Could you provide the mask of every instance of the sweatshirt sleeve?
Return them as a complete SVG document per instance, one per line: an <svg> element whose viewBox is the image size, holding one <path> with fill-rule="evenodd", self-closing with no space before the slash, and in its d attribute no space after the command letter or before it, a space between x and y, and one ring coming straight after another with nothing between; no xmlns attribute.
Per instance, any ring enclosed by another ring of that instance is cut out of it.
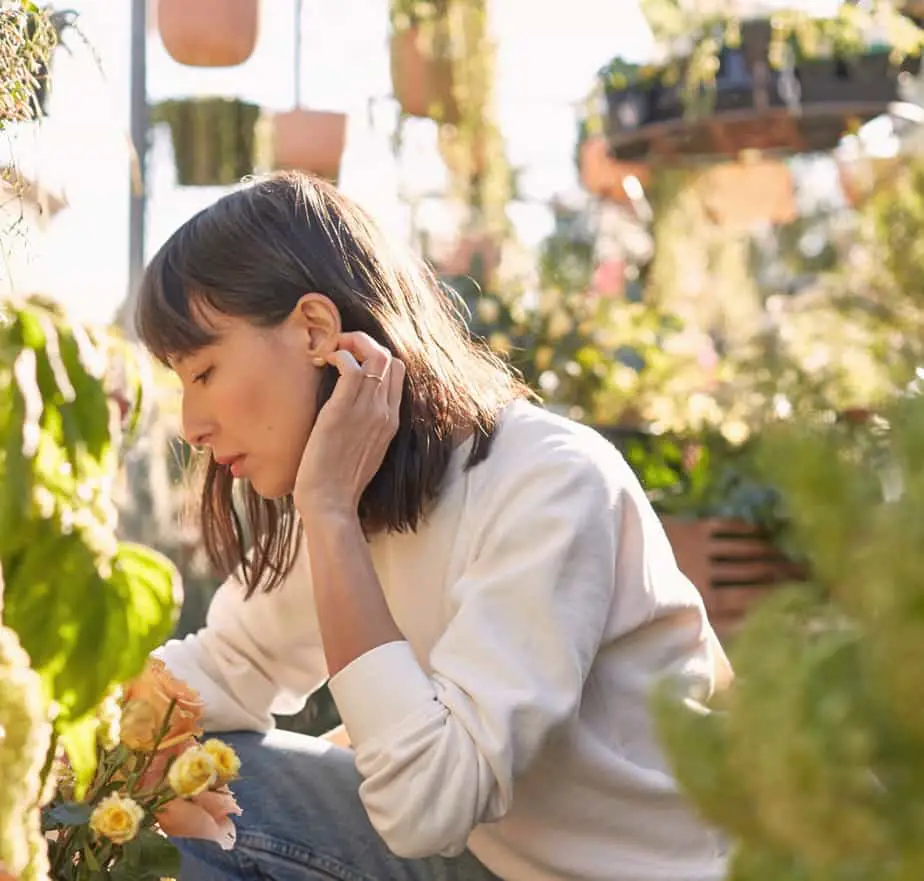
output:
<svg viewBox="0 0 924 881"><path fill-rule="evenodd" d="M198 691L205 703L204 726L211 731L247 730L266 731L274 727L273 713L294 714L303 707L307 698L328 677L314 605L307 553L302 542L294 567L281 585L270 593L257 593L246 602L244 587L233 575L217 591L210 605L205 626L196 633L179 640L170 640L155 653L173 673Z"/></svg>
<svg viewBox="0 0 924 881"><path fill-rule="evenodd" d="M501 819L511 806L514 779L528 767L551 734L577 712L585 680L600 644L612 604L623 493L618 485L622 459L607 444L610 456L589 442L580 444L572 438L564 444L532 450L531 464L511 466L517 476L496 481L481 509L468 517L475 548L460 580L450 587L455 613L429 657L429 671L423 670L407 642L390 642L359 657L332 678L330 688L355 749L358 769L363 779L359 793L372 822L392 851L403 858L459 854L476 824Z"/></svg>

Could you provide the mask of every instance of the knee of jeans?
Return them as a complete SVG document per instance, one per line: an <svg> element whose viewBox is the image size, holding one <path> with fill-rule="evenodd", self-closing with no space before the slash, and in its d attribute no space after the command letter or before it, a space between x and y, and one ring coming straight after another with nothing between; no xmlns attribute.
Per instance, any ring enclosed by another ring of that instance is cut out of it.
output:
<svg viewBox="0 0 924 881"><path fill-rule="evenodd" d="M240 829L257 831L301 828L346 823L352 826L358 816L365 817L358 794L360 780L351 752L335 747L319 739L284 731L273 731L265 734L250 732L233 732L216 735L236 751L241 762L240 777L229 785L243 812L235 821Z"/></svg>

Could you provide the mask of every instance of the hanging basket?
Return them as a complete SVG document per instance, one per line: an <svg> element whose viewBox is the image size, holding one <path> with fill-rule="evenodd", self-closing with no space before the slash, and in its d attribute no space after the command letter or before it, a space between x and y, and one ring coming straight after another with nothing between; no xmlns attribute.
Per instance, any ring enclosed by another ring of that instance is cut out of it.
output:
<svg viewBox="0 0 924 881"><path fill-rule="evenodd" d="M771 25L767 19L742 22L740 46L720 49L714 87L703 88L710 105L692 114L684 102L685 60L678 62L679 74L672 79L667 68L649 71L628 83L605 78L607 141L613 157L628 161L654 157L720 156L734 158L743 150L779 151L790 154L833 149L847 131L888 112L889 106L899 98L898 79L902 70L917 72L921 60L909 59L900 68L891 64L886 50L868 51L857 55L797 60L789 69L774 69L769 60Z"/></svg>
<svg viewBox="0 0 924 881"><path fill-rule="evenodd" d="M256 105L235 99L217 98L168 100L152 108L152 122L170 125L178 184L182 186L226 186L235 184L254 171L255 127L261 110Z"/></svg>
<svg viewBox="0 0 924 881"><path fill-rule="evenodd" d="M296 109L274 115L272 123L273 137L273 166L277 169L292 169L310 173L327 179L335 183L339 180L341 162L345 147L347 118L343 113L302 109Z"/></svg>
<svg viewBox="0 0 924 881"><path fill-rule="evenodd" d="M701 174L697 183L708 211L716 223L734 229L748 229L762 223L780 225L792 222L798 216L792 173L782 161L764 158L751 159L746 155L737 162L720 162L708 168ZM580 181L588 191L601 198L619 205L631 204L624 182L629 176L636 178L644 190L648 187L658 167L644 163L613 160L608 154L605 139L601 136L590 136L579 145Z"/></svg>
<svg viewBox="0 0 924 881"><path fill-rule="evenodd" d="M258 0L158 0L156 12L157 24L165 49L172 58L181 64L196 67L230 67L240 65L250 57L254 49L258 33Z"/></svg>
<svg viewBox="0 0 924 881"><path fill-rule="evenodd" d="M392 83L395 97L406 114L417 117L431 119L442 124L458 124L460 117L459 109L453 93L453 78L451 61L439 53L429 42L419 28L414 27L397 31L392 34L390 44L390 62Z"/></svg>

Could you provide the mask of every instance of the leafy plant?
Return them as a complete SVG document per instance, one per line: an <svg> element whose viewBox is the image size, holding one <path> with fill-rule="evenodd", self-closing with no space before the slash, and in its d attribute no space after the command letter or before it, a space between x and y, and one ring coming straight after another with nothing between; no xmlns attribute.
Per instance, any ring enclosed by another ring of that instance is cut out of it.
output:
<svg viewBox="0 0 924 881"><path fill-rule="evenodd" d="M732 881L900 881L918 877L924 862L924 821L916 807L923 782L924 713L920 699L924 666L924 595L920 574L924 529L919 513L924 497L924 398L913 394L896 403L858 439L845 432L843 425L779 426L763 440L760 465L784 494L794 529L809 555L814 586L783 590L756 609L745 622L731 652L738 678L729 690L704 705L665 682L655 699L660 730L678 778L706 819L728 832L734 843L729 876Z"/></svg>
<svg viewBox="0 0 924 881"><path fill-rule="evenodd" d="M170 128L179 185L198 186L232 185L253 172L255 161L256 128L260 111L257 105L236 99L216 98L195 98L161 102L152 108L151 117L155 124L164 123Z"/></svg>
<svg viewBox="0 0 924 881"><path fill-rule="evenodd" d="M57 40L56 30L52 22L50 10L41 10L37 4L23 0L0 3L0 130L10 123L32 119L37 106L36 94L40 87L39 78L46 69Z"/></svg>
<svg viewBox="0 0 924 881"><path fill-rule="evenodd" d="M18 743L0 742L0 766L28 753L42 740L44 727L51 721L53 731L49 759L60 740L74 774L78 794L86 787L95 772L98 704L114 687L140 672L148 654L170 634L175 614L175 572L167 560L142 546L116 542L112 491L120 427L118 408L108 397L103 383L106 365L100 349L81 326L69 324L59 312L36 305L0 305L0 569L3 579L3 631L9 647L6 655L20 680L30 679L40 691L29 695L32 709L26 723L20 700L12 722L24 734ZM2 840L0 858L9 871L23 873L34 861L20 842ZM25 792L26 802L8 805L0 801L0 827L9 821L3 812L16 811L37 829L38 804ZM0 703L0 726L7 726L6 707Z"/></svg>

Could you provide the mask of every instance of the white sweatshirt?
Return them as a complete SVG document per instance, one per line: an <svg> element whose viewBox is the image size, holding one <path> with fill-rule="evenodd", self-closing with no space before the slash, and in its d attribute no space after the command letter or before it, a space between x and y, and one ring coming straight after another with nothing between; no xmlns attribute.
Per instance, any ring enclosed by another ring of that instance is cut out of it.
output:
<svg viewBox="0 0 924 881"><path fill-rule="evenodd" d="M354 747L363 804L386 843L398 856L453 855L467 847L504 881L716 881L725 870L722 841L698 821L667 770L647 709L650 689L666 673L684 677L696 699L710 695L727 662L708 624L698 592L678 570L667 539L637 480L616 449L595 432L523 401L506 409L488 460L465 472L468 444L456 450L440 501L417 533L385 535L371 541L373 561L391 611L406 640L381 646L360 657L332 678L330 688ZM282 588L244 602L241 585L231 579L219 589L200 632L162 647L160 654L174 672L200 691L207 704L207 725L210 730L270 729L273 713L294 714L327 676L314 607L308 558L304 552Z"/></svg>

